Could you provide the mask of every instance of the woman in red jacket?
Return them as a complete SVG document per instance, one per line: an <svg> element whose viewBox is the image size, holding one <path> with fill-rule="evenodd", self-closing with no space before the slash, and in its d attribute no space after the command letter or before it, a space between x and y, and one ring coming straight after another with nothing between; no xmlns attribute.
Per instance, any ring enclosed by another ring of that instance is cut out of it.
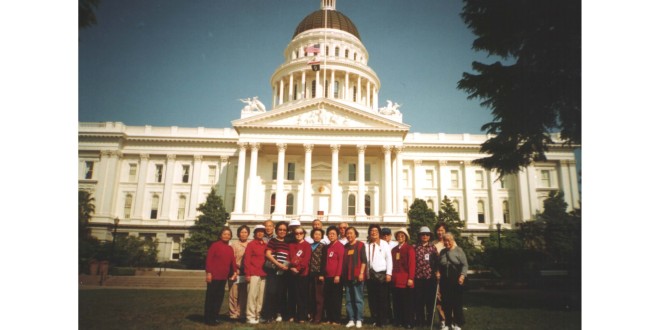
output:
<svg viewBox="0 0 660 330"><path fill-rule="evenodd" d="M243 259L246 277L248 284L248 292L246 314L248 324L258 324L261 313L266 278L267 274L263 269L265 258L266 243L263 239L265 234L265 227L262 225L256 225L254 229L254 239L247 246Z"/></svg>
<svg viewBox="0 0 660 330"><path fill-rule="evenodd" d="M401 228L395 232L395 237L400 244L392 249L392 258L393 262L392 281L394 282L393 303L393 309L396 326L403 326L407 329L411 329L413 324L414 312L413 306L414 306L413 294L415 270L415 252L413 247L408 244L409 236L406 228Z"/></svg>
<svg viewBox="0 0 660 330"><path fill-rule="evenodd" d="M305 239L305 230L301 227L296 227L293 232L295 238L295 242L289 244L289 254L291 263L289 268L293 281L293 298L294 313L293 317L300 323L304 323L308 319L307 310L307 306L309 265L312 252L310 244Z"/></svg>
<svg viewBox="0 0 660 330"><path fill-rule="evenodd" d="M327 230L327 236L330 242L327 249L326 268L324 288L325 292L325 306L327 319L328 323L339 325L341 316L342 288L341 279L344 250L344 245L338 241L338 235L339 231L336 226L330 226Z"/></svg>
<svg viewBox="0 0 660 330"><path fill-rule="evenodd" d="M211 325L220 324L219 313L224 296L225 287L228 279L235 280L237 277L237 266L233 250L228 243L232 236L231 231L227 226L220 231L220 240L213 243L210 247L207 253L206 264L206 276L207 288L205 300L204 320L207 324Z"/></svg>

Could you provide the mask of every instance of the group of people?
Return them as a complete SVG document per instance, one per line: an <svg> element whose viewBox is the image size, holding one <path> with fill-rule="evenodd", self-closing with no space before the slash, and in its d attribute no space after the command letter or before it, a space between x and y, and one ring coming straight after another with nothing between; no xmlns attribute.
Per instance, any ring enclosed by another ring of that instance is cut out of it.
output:
<svg viewBox="0 0 660 330"><path fill-rule="evenodd" d="M440 328L460 330L464 323L462 293L468 269L467 258L444 223L440 222L435 227L436 240L431 241L432 231L424 226L419 229L417 244L410 244L410 236L406 228L397 229L392 240L392 230L376 224L369 225L367 240L359 240L358 230L344 222L324 229L319 219L313 221L309 234L297 220L275 222L268 220L252 229L253 239L248 242L250 227L243 225L236 230L238 240L230 244L232 233L229 228L222 228L220 240L212 244L208 251L206 263L206 275L207 287L204 318L207 324L220 324L218 316L224 296L225 286L229 284L229 317L234 320L244 320L250 324L287 321L318 324L322 322L335 325L341 324L341 303L345 293L347 322L346 327L362 328L364 321L364 290L366 286L373 325L381 327L388 323L405 328L432 325L438 303L441 307L437 317L440 322Z"/></svg>

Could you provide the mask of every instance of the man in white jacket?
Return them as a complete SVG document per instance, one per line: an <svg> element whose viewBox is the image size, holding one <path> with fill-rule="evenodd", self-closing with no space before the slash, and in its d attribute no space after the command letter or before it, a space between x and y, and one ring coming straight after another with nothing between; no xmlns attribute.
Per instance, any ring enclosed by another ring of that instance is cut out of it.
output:
<svg viewBox="0 0 660 330"><path fill-rule="evenodd" d="M389 304L389 282L391 281L392 269L392 257L390 245L384 240L380 239L381 229L378 224L371 224L368 229L368 240L366 244L366 251L368 264L367 277L367 281L368 299L372 317L375 321L375 326L379 327L383 327L387 318L387 307Z"/></svg>

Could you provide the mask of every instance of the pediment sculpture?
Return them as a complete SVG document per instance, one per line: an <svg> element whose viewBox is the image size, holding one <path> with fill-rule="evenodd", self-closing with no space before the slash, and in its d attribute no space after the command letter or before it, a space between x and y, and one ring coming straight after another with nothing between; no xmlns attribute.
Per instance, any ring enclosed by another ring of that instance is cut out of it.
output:
<svg viewBox="0 0 660 330"><path fill-rule="evenodd" d="M387 106L379 108L379 113L383 115L400 115L401 113L399 110L400 104L394 102L394 104L391 100L387 100Z"/></svg>
<svg viewBox="0 0 660 330"><path fill-rule="evenodd" d="M348 119L344 117L328 111L324 109L318 109L305 114L300 115L298 118L298 125L331 125L335 126L348 124Z"/></svg>
<svg viewBox="0 0 660 330"><path fill-rule="evenodd" d="M242 109L242 112L266 112L266 109L264 105L261 101L259 101L257 96L252 97L254 98L240 99L238 100L246 104Z"/></svg>

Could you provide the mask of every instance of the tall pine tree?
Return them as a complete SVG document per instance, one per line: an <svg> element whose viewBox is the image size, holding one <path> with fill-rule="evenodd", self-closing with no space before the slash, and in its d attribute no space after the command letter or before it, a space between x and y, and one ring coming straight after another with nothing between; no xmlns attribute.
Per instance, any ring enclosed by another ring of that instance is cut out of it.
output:
<svg viewBox="0 0 660 330"><path fill-rule="evenodd" d="M221 197L217 195L214 187L209 194L205 203L202 204L196 209L202 213L198 218L194 226L190 229L191 235L183 245L182 257L181 262L185 264L189 269L203 269L205 266L205 262L207 251L211 244L219 239L219 235L228 220L228 214L225 209Z"/></svg>
<svg viewBox="0 0 660 330"><path fill-rule="evenodd" d="M412 243L416 243L418 235L419 230L422 226L426 226L433 230L434 225L436 222L436 216L433 210L429 209L425 201L421 199L415 199L409 210L408 214L409 224L409 232Z"/></svg>

